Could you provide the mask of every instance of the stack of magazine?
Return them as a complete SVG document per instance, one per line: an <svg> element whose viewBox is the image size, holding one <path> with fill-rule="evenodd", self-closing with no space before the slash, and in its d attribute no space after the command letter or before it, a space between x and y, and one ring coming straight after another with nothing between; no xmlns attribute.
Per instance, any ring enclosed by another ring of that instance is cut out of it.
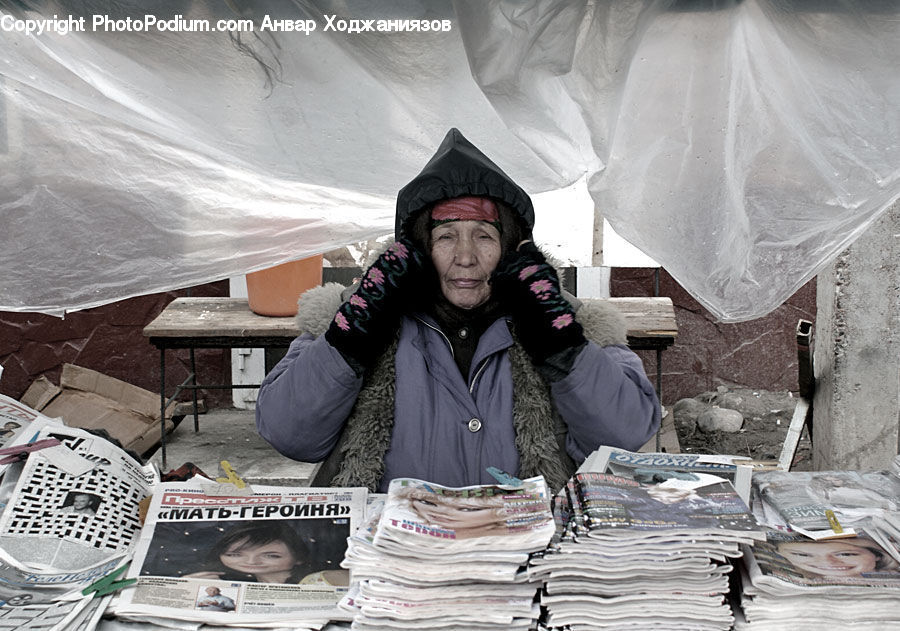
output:
<svg viewBox="0 0 900 631"><path fill-rule="evenodd" d="M606 449L590 457L554 500L554 518L558 531L546 553L533 557L528 570L533 579L547 581L541 603L546 609L546 625L552 629L656 629L706 631L731 629L734 618L726 597L729 587L730 559L740 556L740 547L765 537L731 480L747 473L732 463L722 462L717 475L694 469L697 457L663 454L640 454Z"/></svg>
<svg viewBox="0 0 900 631"><path fill-rule="evenodd" d="M900 521L900 482L894 470L881 472L826 471L816 472L770 472L754 476L754 511L760 521L768 526L767 541L745 550L735 629L762 630L788 628L794 631L837 625L855 629L883 629L900 627L900 553L897 525Z"/></svg>
<svg viewBox="0 0 900 631"><path fill-rule="evenodd" d="M769 530L766 541L746 550L741 575L740 606L735 608L737 618L734 629L749 631L766 631L780 629L799 631L839 628L879 631L900 628L900 565L875 541L864 530L858 529L854 537L813 540L796 532Z"/></svg>
<svg viewBox="0 0 900 631"><path fill-rule="evenodd" d="M350 539L344 566L351 570L354 588L341 605L354 616L352 628L359 630L413 629L482 631L532 628L541 612L534 600L540 584L525 572L530 554L544 550L555 531L546 484L541 476L514 484L449 488L419 480L400 478L392 481L382 510Z"/></svg>

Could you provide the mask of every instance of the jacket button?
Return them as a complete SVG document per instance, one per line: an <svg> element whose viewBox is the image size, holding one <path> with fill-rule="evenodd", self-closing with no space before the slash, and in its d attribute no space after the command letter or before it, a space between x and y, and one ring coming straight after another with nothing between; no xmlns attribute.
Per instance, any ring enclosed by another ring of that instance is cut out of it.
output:
<svg viewBox="0 0 900 631"><path fill-rule="evenodd" d="M458 331L458 334L459 338L465 340L469 336L469 332L468 328L464 327Z"/></svg>
<svg viewBox="0 0 900 631"><path fill-rule="evenodd" d="M473 433L477 432L481 429L482 425L481 421L476 418L472 418L468 423L468 427L469 431Z"/></svg>

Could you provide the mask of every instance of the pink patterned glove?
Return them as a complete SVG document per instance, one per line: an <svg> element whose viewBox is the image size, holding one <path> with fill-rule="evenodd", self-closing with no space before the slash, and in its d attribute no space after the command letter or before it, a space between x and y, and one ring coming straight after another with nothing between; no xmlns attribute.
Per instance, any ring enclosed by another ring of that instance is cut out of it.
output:
<svg viewBox="0 0 900 631"><path fill-rule="evenodd" d="M391 245L366 271L356 291L339 308L325 335L327 341L345 356L351 358L364 368L371 366L391 343L403 312L408 306L412 292L424 290L424 255L409 239L401 239Z"/></svg>
<svg viewBox="0 0 900 631"><path fill-rule="evenodd" d="M500 261L492 277L492 282L496 297L511 309L516 337L537 365L549 357L565 350L583 345L586 341L580 324L576 321L574 309L562 294L557 273L534 244L529 241L520 245L516 251L510 253Z"/></svg>

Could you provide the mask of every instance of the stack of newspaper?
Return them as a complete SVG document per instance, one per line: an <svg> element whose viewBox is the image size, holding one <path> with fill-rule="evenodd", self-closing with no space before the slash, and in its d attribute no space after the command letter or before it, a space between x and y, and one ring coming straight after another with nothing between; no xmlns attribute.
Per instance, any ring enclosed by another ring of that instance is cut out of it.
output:
<svg viewBox="0 0 900 631"><path fill-rule="evenodd" d="M718 476L692 469L698 459L664 454L638 454L606 449L603 458L591 457L553 501L558 534L544 556L534 556L528 571L533 578L547 581L542 603L547 609L546 623L550 629L654 629L707 631L731 629L734 618L726 599L731 558L741 556L740 547L765 536L730 481L738 474L737 465L724 463ZM607 473L613 453L618 475Z"/></svg>
<svg viewBox="0 0 900 631"><path fill-rule="evenodd" d="M96 583L125 564L140 530L139 506L157 480L154 470L141 465L108 441L83 430L64 426L59 419L50 419L16 401L0 396L0 418L3 424L3 453L0 457L0 506L0 629L93 629L107 606L111 596L103 596Z"/></svg>
<svg viewBox="0 0 900 631"><path fill-rule="evenodd" d="M544 550L555 531L547 488L542 476L516 484L451 488L412 479L393 479L383 509L350 539L344 566L350 569L357 587L342 604L354 617L352 628L359 630L414 629L483 631L532 628L540 613L535 598L540 582L530 578L524 569L531 553Z"/></svg>
<svg viewBox="0 0 900 631"><path fill-rule="evenodd" d="M754 511L760 521L768 526L767 541L745 551L736 628L754 630L790 628L794 631L841 624L854 629L885 629L900 626L900 549L897 525L900 521L900 481L895 472L822 471L818 472L771 472L754 476Z"/></svg>

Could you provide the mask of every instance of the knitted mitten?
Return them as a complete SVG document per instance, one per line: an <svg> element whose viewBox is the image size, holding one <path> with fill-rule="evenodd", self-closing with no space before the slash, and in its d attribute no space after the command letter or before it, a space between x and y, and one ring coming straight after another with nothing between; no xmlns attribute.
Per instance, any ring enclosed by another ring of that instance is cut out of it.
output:
<svg viewBox="0 0 900 631"><path fill-rule="evenodd" d="M502 259L495 270L491 280L498 299L510 307L518 340L536 364L542 363L549 357L566 350L580 346L586 342L581 325L576 321L574 309L562 294L557 273L534 244L528 241Z"/></svg>
<svg viewBox="0 0 900 631"><path fill-rule="evenodd" d="M392 342L394 333L414 291L422 291L424 255L410 240L402 239L392 244L366 271L356 291L339 308L325 335L327 341L345 356L365 368L370 367Z"/></svg>

